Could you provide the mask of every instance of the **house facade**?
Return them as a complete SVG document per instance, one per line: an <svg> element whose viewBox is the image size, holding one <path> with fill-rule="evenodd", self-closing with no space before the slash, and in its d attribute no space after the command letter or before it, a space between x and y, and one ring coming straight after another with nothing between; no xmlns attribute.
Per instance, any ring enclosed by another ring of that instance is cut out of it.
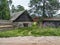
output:
<svg viewBox="0 0 60 45"><path fill-rule="evenodd" d="M14 14L10 20L12 21L13 25L13 26L18 27L31 27L33 23L34 22L38 22L40 18L41 17L34 17L33 19L25 9L24 11L18 12ZM43 19L41 24L38 25L46 26L57 27L59 27L60 25L60 18L55 18L57 17L53 18L45 18Z"/></svg>
<svg viewBox="0 0 60 45"><path fill-rule="evenodd" d="M29 14L26 10L19 12L13 15L13 16L10 20L12 21L14 26L17 27L31 27L33 22L33 20Z"/></svg>

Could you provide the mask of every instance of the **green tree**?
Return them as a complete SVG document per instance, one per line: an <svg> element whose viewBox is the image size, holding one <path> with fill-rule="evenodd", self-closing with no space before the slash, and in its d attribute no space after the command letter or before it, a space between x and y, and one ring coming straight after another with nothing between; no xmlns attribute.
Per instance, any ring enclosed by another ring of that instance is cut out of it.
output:
<svg viewBox="0 0 60 45"><path fill-rule="evenodd" d="M24 7L20 5L17 5L17 11L23 11L24 9Z"/></svg>
<svg viewBox="0 0 60 45"><path fill-rule="evenodd" d="M16 8L13 4L11 8L12 8L11 11L12 9L12 13L21 11L25 10L23 6L19 5L16 6Z"/></svg>
<svg viewBox="0 0 60 45"><path fill-rule="evenodd" d="M13 9L11 9L12 13L16 12L15 6L13 4L11 8Z"/></svg>
<svg viewBox="0 0 60 45"><path fill-rule="evenodd" d="M8 0L9 7L10 5L11 7L12 1L13 0Z"/></svg>
<svg viewBox="0 0 60 45"><path fill-rule="evenodd" d="M8 5L7 0L0 0L0 19L2 19L6 20L10 18L10 14Z"/></svg>
<svg viewBox="0 0 60 45"><path fill-rule="evenodd" d="M30 12L30 13L44 17L53 17L54 14L60 9L60 5L59 0L30 0L30 4L29 7L31 7Z"/></svg>

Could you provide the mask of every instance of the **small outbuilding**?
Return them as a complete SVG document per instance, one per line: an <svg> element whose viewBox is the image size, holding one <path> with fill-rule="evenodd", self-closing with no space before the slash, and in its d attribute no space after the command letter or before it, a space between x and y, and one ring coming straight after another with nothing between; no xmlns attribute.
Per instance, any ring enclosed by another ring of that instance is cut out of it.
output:
<svg viewBox="0 0 60 45"><path fill-rule="evenodd" d="M43 21L43 26L50 26L53 27L51 26L56 27L60 27L60 18L44 18Z"/></svg>
<svg viewBox="0 0 60 45"><path fill-rule="evenodd" d="M45 26L49 27L47 26L52 27L60 27L60 18L54 17L50 18L43 18L41 23L40 21L40 26L47 27ZM35 17L33 20L33 21L38 22L39 21L39 17ZM39 26L39 23L38 24Z"/></svg>
<svg viewBox="0 0 60 45"><path fill-rule="evenodd" d="M10 19L13 23L14 26L19 27L28 27L32 26L33 20L29 14L27 10L23 10L25 11L21 11L13 14L12 18Z"/></svg>

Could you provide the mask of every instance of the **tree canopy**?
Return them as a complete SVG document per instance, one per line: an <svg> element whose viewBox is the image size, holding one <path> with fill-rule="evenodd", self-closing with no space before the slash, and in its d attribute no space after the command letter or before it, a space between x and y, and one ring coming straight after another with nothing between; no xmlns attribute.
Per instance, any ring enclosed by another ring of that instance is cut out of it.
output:
<svg viewBox="0 0 60 45"><path fill-rule="evenodd" d="M53 17L56 12L60 9L60 5L59 0L30 0L30 4L29 7L31 7L30 12L32 15L36 15L44 17Z"/></svg>
<svg viewBox="0 0 60 45"><path fill-rule="evenodd" d="M25 10L23 6L19 5L16 6L16 8L13 4L11 8L12 13L21 11Z"/></svg>
<svg viewBox="0 0 60 45"><path fill-rule="evenodd" d="M20 5L17 6L17 11L21 11L24 10L24 7Z"/></svg>
<svg viewBox="0 0 60 45"><path fill-rule="evenodd" d="M8 0L0 0L0 19L5 19L3 20L7 19L11 18L10 17L9 7L7 1Z"/></svg>
<svg viewBox="0 0 60 45"><path fill-rule="evenodd" d="M8 3L11 7L12 1L12 0L8 0Z"/></svg>

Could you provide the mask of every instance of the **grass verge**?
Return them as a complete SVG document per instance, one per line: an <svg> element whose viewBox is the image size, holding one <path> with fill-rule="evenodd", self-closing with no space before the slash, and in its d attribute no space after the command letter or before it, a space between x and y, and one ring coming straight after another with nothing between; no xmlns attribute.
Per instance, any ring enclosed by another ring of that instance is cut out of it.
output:
<svg viewBox="0 0 60 45"><path fill-rule="evenodd" d="M24 36L60 36L60 28L56 28L48 27L43 28L42 26L42 28L38 27L25 27L25 28L13 29L15 30L3 31L4 32L0 31L0 37L11 37Z"/></svg>

